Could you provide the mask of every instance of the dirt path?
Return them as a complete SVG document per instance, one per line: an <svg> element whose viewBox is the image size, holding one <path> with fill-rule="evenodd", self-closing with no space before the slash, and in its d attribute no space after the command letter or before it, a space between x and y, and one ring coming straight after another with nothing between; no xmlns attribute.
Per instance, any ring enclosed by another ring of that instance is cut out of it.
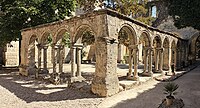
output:
<svg viewBox="0 0 200 108"><path fill-rule="evenodd" d="M165 96L163 93L163 86L166 82L151 81L147 83L138 87L137 88L122 92L112 97L110 97L104 100L99 106L99 108L113 107L114 108L157 108L161 102L165 97ZM198 66L198 67L186 74L179 78L174 81L175 83L179 84L178 93L178 94L174 97L183 99L183 100L185 104L184 108L200 108L200 66Z"/></svg>

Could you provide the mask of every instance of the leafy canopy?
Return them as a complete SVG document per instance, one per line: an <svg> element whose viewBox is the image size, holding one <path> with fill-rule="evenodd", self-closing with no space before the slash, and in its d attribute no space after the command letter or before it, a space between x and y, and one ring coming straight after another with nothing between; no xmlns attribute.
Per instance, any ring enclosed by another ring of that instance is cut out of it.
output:
<svg viewBox="0 0 200 108"><path fill-rule="evenodd" d="M4 45L9 42L16 39L21 37L21 35L20 30L24 28L25 28L55 21L62 19L63 19L67 16L70 16L72 11L74 11L75 1L73 0L1 0L0 3L1 8L0 21L0 45Z"/></svg>
<svg viewBox="0 0 200 108"><path fill-rule="evenodd" d="M152 17L149 17L147 13L148 11L146 7L146 5L148 1L149 0L99 0L98 4L97 1L98 0L77 0L77 3L79 7L86 11L90 11L94 10L95 6L94 5L100 4L98 5L102 7L104 6L113 10L117 11L122 14L133 17L134 18L140 21L145 23L146 24L151 25L151 23L153 19Z"/></svg>
<svg viewBox="0 0 200 108"><path fill-rule="evenodd" d="M167 0L168 4L169 14L174 18L175 22L175 26L179 28L183 28L189 26L190 26L196 29L200 30L200 7L199 9L200 5L200 0Z"/></svg>

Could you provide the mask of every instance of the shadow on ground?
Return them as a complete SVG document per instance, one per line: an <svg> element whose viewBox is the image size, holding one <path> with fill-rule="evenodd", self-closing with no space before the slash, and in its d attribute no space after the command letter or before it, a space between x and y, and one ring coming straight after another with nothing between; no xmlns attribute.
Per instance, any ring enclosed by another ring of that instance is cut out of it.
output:
<svg viewBox="0 0 200 108"><path fill-rule="evenodd" d="M4 87L6 89L13 93L19 98L27 102L28 103L38 101L54 101L71 100L87 98L98 98L97 96L91 93L70 88L65 86L63 87L59 86L47 87L46 85L50 83L44 83L44 81L38 81L33 78L29 77L20 76L19 73L18 69L14 68L5 69L5 68L2 70L0 70L0 85ZM46 91L50 93L48 93L46 94L38 91ZM50 90L51 92L49 92Z"/></svg>
<svg viewBox="0 0 200 108"><path fill-rule="evenodd" d="M165 95L163 93L163 82L160 83L159 83L153 88L149 89L145 91L138 91L140 92L136 91L134 93L138 92L137 93L137 97L130 99L124 100L119 103L115 104L117 105L112 106L112 108L132 108L130 107L135 108L157 108L162 101L165 97Z"/></svg>

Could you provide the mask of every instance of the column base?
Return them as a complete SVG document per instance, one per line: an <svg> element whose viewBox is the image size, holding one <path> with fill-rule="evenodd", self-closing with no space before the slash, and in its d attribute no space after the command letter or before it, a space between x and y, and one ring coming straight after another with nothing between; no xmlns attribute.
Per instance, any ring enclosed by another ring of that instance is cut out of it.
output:
<svg viewBox="0 0 200 108"><path fill-rule="evenodd" d="M139 76L134 76L133 80L135 81L139 81Z"/></svg>
<svg viewBox="0 0 200 108"><path fill-rule="evenodd" d="M41 70L39 74L49 74L49 71L46 69L42 70Z"/></svg>
<svg viewBox="0 0 200 108"><path fill-rule="evenodd" d="M150 72L146 71L148 72L143 72L142 75L143 76L153 77L153 72Z"/></svg>
<svg viewBox="0 0 200 108"><path fill-rule="evenodd" d="M76 76L78 77L71 77L70 80L71 83L76 82L81 82L87 80L85 78L81 76Z"/></svg>

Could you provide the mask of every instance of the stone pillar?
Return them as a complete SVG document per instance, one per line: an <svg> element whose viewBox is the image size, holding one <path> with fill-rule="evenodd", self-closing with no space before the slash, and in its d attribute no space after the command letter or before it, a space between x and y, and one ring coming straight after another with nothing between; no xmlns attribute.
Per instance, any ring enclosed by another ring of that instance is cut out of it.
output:
<svg viewBox="0 0 200 108"><path fill-rule="evenodd" d="M163 70L163 58L164 54L163 56L164 48L161 48L159 52L160 54L160 62L159 71L160 71L162 75L164 75Z"/></svg>
<svg viewBox="0 0 200 108"><path fill-rule="evenodd" d="M133 79L131 77L132 73L133 63L133 50L129 48L129 71L127 77L129 79Z"/></svg>
<svg viewBox="0 0 200 108"><path fill-rule="evenodd" d="M53 59L52 57L53 61L52 59L53 65L53 72L55 75L56 71L56 67L57 61L56 52L58 48L54 43L52 46L52 53Z"/></svg>
<svg viewBox="0 0 200 108"><path fill-rule="evenodd" d="M59 73L62 73L63 71L63 53L62 53L64 46L63 45L59 45L58 47L58 51L59 65Z"/></svg>
<svg viewBox="0 0 200 108"><path fill-rule="evenodd" d="M138 49L136 45L136 48L134 50L134 80L137 81L139 80L138 71L137 73L138 63Z"/></svg>
<svg viewBox="0 0 200 108"><path fill-rule="evenodd" d="M172 51L170 47L169 48L169 59L168 64L169 68L168 72L171 73L171 63L172 55Z"/></svg>
<svg viewBox="0 0 200 108"><path fill-rule="evenodd" d="M37 44L38 52L38 70L35 75L36 78L38 78L39 74L41 71L41 51L42 49L41 44Z"/></svg>
<svg viewBox="0 0 200 108"><path fill-rule="evenodd" d="M176 70L177 60L177 50L174 50L174 66L175 64L174 69L175 67L174 72Z"/></svg>
<svg viewBox="0 0 200 108"><path fill-rule="evenodd" d="M144 58L143 56L144 65L144 69L143 72L147 72L148 64L148 56L147 58L148 54L148 50L149 49L145 48L143 50L144 54L143 52L144 56L143 54Z"/></svg>
<svg viewBox="0 0 200 108"><path fill-rule="evenodd" d="M158 71L158 67L159 57L159 53L158 49L155 49L155 71Z"/></svg>
<svg viewBox="0 0 200 108"><path fill-rule="evenodd" d="M149 51L149 59L148 72L151 77L153 77L152 66L152 51L153 53L152 48L151 48L147 51Z"/></svg>
<svg viewBox="0 0 200 108"><path fill-rule="evenodd" d="M83 46L79 46L78 48L77 46L77 77L81 77L81 53Z"/></svg>
<svg viewBox="0 0 200 108"><path fill-rule="evenodd" d="M43 63L44 61L43 66L43 71L44 73L48 73L47 66L47 51L48 47L49 46L45 45L43 47Z"/></svg>
<svg viewBox="0 0 200 108"><path fill-rule="evenodd" d="M96 50L95 48L96 59L96 63L95 74L93 79L91 88L93 93L102 96L110 96L115 94L119 92L119 81L117 75L117 49L118 44L114 39L110 38L99 37L95 39L95 44Z"/></svg>
<svg viewBox="0 0 200 108"><path fill-rule="evenodd" d="M76 55L76 48L73 46L71 46L71 76L74 77L76 76L75 69Z"/></svg>

